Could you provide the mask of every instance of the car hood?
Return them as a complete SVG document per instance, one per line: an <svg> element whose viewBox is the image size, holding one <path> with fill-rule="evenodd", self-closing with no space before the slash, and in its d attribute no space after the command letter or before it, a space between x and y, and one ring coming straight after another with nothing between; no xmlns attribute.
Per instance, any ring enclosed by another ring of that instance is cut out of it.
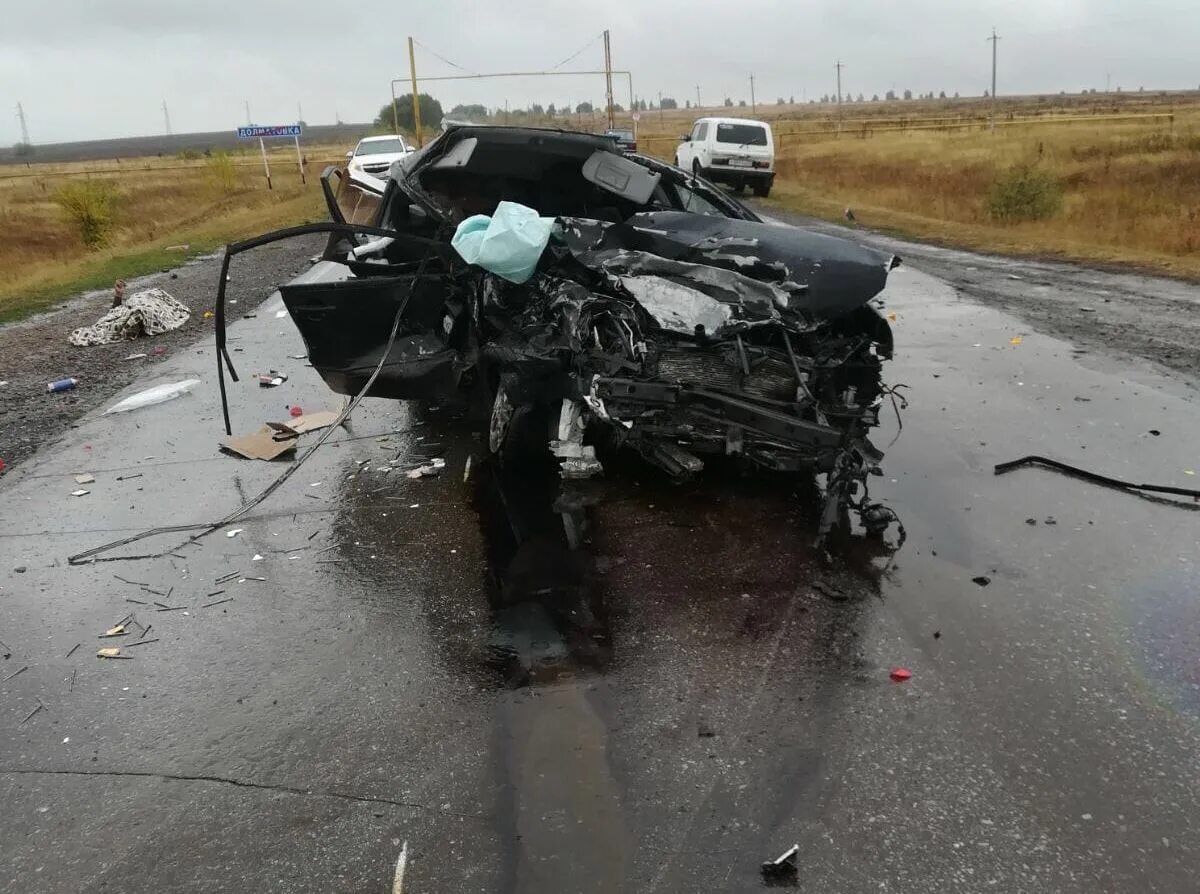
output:
<svg viewBox="0 0 1200 894"><path fill-rule="evenodd" d="M685 212L667 211L636 214L623 224L610 225L578 219L563 219L561 232L566 243L585 265L613 274L638 272L660 274L674 271L672 278L685 278L702 284L702 289L720 300L722 292L738 292L743 306L752 295L760 298L753 302L761 312L805 318L811 323L840 317L869 302L884 289L889 271L900 262L897 257L846 239L792 227Z"/></svg>

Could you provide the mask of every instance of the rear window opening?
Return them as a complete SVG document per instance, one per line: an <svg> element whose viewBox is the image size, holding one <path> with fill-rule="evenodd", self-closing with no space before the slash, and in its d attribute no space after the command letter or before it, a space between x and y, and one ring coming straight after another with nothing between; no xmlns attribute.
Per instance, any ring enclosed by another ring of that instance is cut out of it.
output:
<svg viewBox="0 0 1200 894"><path fill-rule="evenodd" d="M766 129L760 125L746 124L718 123L716 127L716 141L721 143L741 145L764 146L768 145Z"/></svg>

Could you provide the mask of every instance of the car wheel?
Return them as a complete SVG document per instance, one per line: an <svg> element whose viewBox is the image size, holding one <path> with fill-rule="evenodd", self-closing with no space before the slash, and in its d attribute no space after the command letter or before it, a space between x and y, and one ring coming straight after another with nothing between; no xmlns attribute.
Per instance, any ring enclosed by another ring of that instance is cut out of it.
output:
<svg viewBox="0 0 1200 894"><path fill-rule="evenodd" d="M771 186L771 182L765 181L754 185L753 189L755 197L764 198L769 197Z"/></svg>
<svg viewBox="0 0 1200 894"><path fill-rule="evenodd" d="M702 172L700 163L698 159L694 159L692 166L692 172L694 176L698 178L702 176Z"/></svg>

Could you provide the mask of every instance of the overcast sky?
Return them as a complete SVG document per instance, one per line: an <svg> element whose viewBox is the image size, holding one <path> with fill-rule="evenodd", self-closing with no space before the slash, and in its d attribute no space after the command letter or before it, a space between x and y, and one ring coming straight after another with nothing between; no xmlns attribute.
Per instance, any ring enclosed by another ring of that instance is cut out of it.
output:
<svg viewBox="0 0 1200 894"><path fill-rule="evenodd" d="M407 35L418 40L418 75L462 74L435 54L471 72L551 69L610 28L614 68L632 69L635 94L695 100L697 84L705 104L749 97L749 75L754 72L758 100L815 98L835 90L834 62L843 60L843 91L882 95L887 89L979 94L991 83L989 34L994 24L999 34L999 93L1054 92L1094 87L1153 88L1195 88L1200 82L1200 23L1195 0L839 0L720 0L515 0L368 2L312 0L0 0L0 145L20 140L15 105L23 102L33 143L163 133L162 101L167 100L174 132L231 129L245 122L245 100L256 124L293 122L300 102L309 123L370 120L389 97L389 79L408 75ZM427 84L446 109L459 102L497 106L602 101L602 78L583 76ZM562 69L603 67L602 46L598 39ZM616 81L618 101L627 102L627 90Z"/></svg>

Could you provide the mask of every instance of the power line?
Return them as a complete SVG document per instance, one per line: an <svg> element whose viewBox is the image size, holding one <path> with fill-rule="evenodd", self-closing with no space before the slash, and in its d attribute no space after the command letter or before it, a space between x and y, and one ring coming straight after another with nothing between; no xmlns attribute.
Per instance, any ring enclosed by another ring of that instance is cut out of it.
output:
<svg viewBox="0 0 1200 894"><path fill-rule="evenodd" d="M414 43L433 56L451 67L470 74L478 74L478 72L465 68L447 59L423 44L414 39Z"/></svg>
<svg viewBox="0 0 1200 894"><path fill-rule="evenodd" d="M574 53L548 70L553 71L573 60L603 37L603 33L596 35L592 38L582 47Z"/></svg>

